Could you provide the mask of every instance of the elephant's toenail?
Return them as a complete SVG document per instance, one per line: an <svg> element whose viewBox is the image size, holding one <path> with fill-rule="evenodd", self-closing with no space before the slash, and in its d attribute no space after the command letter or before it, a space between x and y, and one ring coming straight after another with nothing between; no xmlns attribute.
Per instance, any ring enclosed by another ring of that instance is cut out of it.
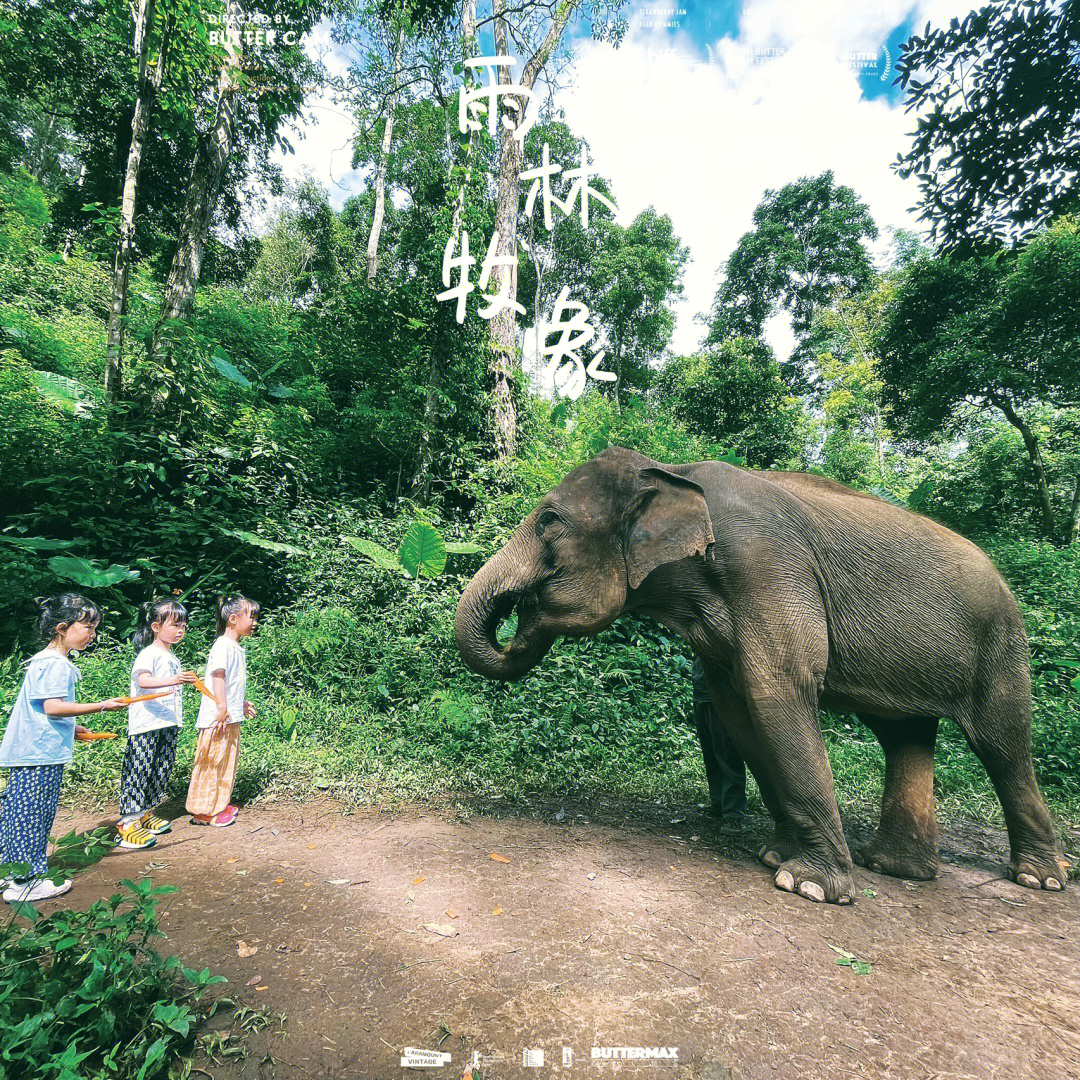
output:
<svg viewBox="0 0 1080 1080"><path fill-rule="evenodd" d="M837 898L837 903L842 905L849 904L853 903L853 897L849 894L844 894Z"/></svg>
<svg viewBox="0 0 1080 1080"><path fill-rule="evenodd" d="M1030 874L1024 873L1019 873L1016 878L1017 884L1030 889L1040 889L1042 886L1038 878Z"/></svg>
<svg viewBox="0 0 1080 1080"><path fill-rule="evenodd" d="M778 869L781 864L781 860L777 852L767 849L761 857L761 861L767 866L774 869Z"/></svg>
<svg viewBox="0 0 1080 1080"><path fill-rule="evenodd" d="M825 898L824 890L815 882L810 881L801 883L798 889L799 894L816 902L823 902Z"/></svg>
<svg viewBox="0 0 1080 1080"><path fill-rule="evenodd" d="M777 872L774 880L777 887L785 891L790 892L794 892L794 877L789 871L781 870Z"/></svg>
<svg viewBox="0 0 1080 1080"><path fill-rule="evenodd" d="M1048 877L1045 881L1044 886L1047 890L1056 891L1061 890L1061 884L1056 878Z"/></svg>

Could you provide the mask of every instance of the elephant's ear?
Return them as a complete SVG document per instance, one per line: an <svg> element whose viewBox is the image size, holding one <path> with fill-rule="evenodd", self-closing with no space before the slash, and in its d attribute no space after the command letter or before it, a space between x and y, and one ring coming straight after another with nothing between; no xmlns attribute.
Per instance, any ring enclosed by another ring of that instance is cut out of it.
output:
<svg viewBox="0 0 1080 1080"><path fill-rule="evenodd" d="M702 487L684 477L660 468L648 467L639 471L643 493L632 511L628 529L625 555L629 587L635 590L649 574L660 565L703 553L714 538L709 514Z"/></svg>

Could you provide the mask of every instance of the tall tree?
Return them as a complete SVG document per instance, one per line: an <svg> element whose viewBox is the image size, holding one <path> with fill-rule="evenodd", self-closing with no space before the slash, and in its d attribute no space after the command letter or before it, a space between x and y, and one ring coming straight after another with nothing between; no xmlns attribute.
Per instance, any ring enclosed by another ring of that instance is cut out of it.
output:
<svg viewBox="0 0 1080 1080"><path fill-rule="evenodd" d="M336 0L266 0L263 14L279 18L282 31L260 35L244 24L248 16L237 0L226 0L210 126L199 136L179 223L177 241L168 274L161 313L151 341L150 356L159 371L167 365L172 327L188 318L198 281L208 231L229 165L242 172L244 167L241 152L278 144L289 149L288 141L279 131L282 122L298 113L310 85L322 75L322 68L304 54L302 36L323 15L334 11ZM153 395L159 410L170 390L162 383Z"/></svg>
<svg viewBox="0 0 1080 1080"><path fill-rule="evenodd" d="M509 5L506 0L492 0L492 20L497 56L512 56L511 39L519 52L517 66L498 68L498 82L503 86L517 85L531 92L556 51L572 18L583 13L590 19L594 38L607 38L617 45L625 32L626 22L617 16L624 0L557 0L552 4L529 0L523 6ZM517 301L517 241L520 201L520 175L523 159L523 143L508 126L500 123L498 189L495 226L499 239L495 254L514 257L510 263L494 268L494 289ZM502 460L512 455L517 439L517 415L511 387L513 371L518 358L517 313L512 307L504 307L492 320L493 425L496 456ZM521 95L505 95L517 98L520 106L517 116L524 116L526 104ZM550 86L556 81L552 71L546 77Z"/></svg>
<svg viewBox="0 0 1080 1080"><path fill-rule="evenodd" d="M760 337L765 322L778 306L790 312L794 332L804 339L810 328L815 310L840 292L852 295L873 282L873 266L863 241L877 238L878 230L867 207L850 187L835 184L831 169L816 177L804 177L776 191L768 190L753 214L754 229L744 234L725 266L724 279L717 292L709 318L706 345L741 336ZM809 373L801 369L808 360L799 350L788 368L793 383L804 385Z"/></svg>
<svg viewBox="0 0 1080 1080"><path fill-rule="evenodd" d="M158 0L139 0L135 21L134 46L137 68L137 89L120 212L119 232L114 261L112 295L107 329L104 383L106 395L113 400L119 395L122 381L121 354L123 335L123 320L126 313L129 272L134 249L137 192L144 147L149 133L153 102L161 86L173 21L167 15L161 30L156 63L151 67L149 62L151 38L154 34Z"/></svg>
<svg viewBox="0 0 1080 1080"><path fill-rule="evenodd" d="M927 29L906 42L897 63L898 81L907 91L906 109L919 115L910 149L893 164L901 176L917 176L922 196L921 217L930 223L933 237L943 250L968 253L980 247L1016 242L1058 214L1080 208L1080 3L1075 0L1006 0L974 10L962 20L953 18L947 29Z"/></svg>
<svg viewBox="0 0 1080 1080"><path fill-rule="evenodd" d="M914 437L925 438L943 427L958 427L965 404L998 411L1020 433L1036 488L1042 531L1049 539L1060 536L1039 433L1029 414L1043 402L1060 409L1080 404L1080 226L1075 220L1066 219L1031 239L1019 253L1000 252L963 258L948 256L918 258L900 273L876 343L885 397L900 424Z"/></svg>
<svg viewBox="0 0 1080 1080"><path fill-rule="evenodd" d="M617 378L613 386L617 409L626 383L646 388L651 378L650 361L659 357L670 341L675 319L668 305L682 294L681 276L690 252L674 234L670 218L649 207L625 230L613 222L604 225L598 254L592 266L592 306L606 330L610 348L604 367L615 372Z"/></svg>

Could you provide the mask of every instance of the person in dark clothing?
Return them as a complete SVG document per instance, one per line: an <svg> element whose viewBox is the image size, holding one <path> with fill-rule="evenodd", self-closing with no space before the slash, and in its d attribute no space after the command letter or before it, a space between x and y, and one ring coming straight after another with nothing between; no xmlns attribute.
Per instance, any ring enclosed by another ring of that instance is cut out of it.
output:
<svg viewBox="0 0 1080 1080"><path fill-rule="evenodd" d="M729 821L740 821L746 812L746 767L740 755L716 717L714 706L710 697L701 660L695 656L692 669L694 717L699 735L710 794L710 804L705 813Z"/></svg>

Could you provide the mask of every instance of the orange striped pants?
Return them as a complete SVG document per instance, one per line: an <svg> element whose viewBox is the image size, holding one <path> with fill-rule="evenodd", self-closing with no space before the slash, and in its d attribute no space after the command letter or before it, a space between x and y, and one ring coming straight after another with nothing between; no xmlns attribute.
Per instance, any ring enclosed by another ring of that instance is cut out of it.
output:
<svg viewBox="0 0 1080 1080"><path fill-rule="evenodd" d="M189 813L204 816L211 816L224 810L229 803L233 788L237 764L240 723L227 723L221 732L212 727L199 730L190 784L185 807Z"/></svg>

